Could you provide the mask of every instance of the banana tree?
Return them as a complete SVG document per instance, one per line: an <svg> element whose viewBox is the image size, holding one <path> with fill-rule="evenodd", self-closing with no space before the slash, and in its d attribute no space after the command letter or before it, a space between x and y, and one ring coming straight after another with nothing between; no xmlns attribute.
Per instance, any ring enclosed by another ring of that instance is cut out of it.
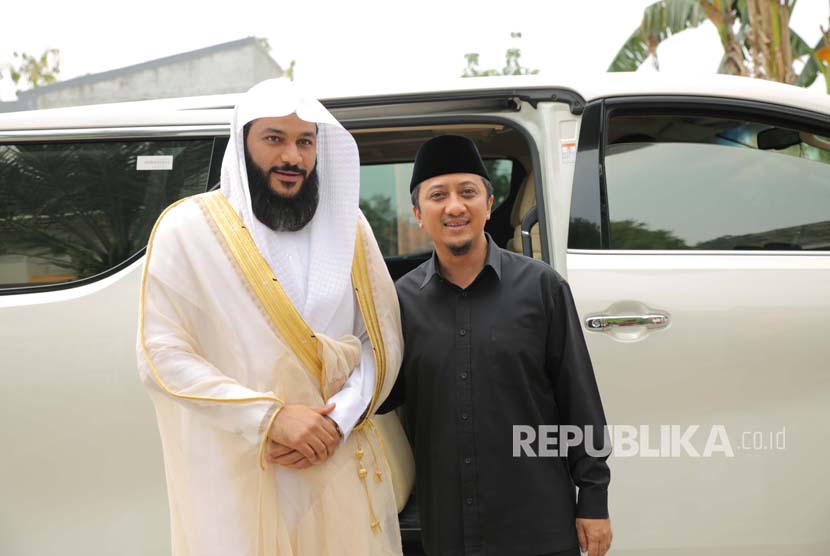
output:
<svg viewBox="0 0 830 556"><path fill-rule="evenodd" d="M813 83L819 73L823 73L830 95L830 64L824 60L828 42L826 32L813 47L808 44L788 25L797 0L662 0L647 7L640 25L631 35L610 64L608 71L634 71L650 57L658 70L657 46L672 35L698 26L706 21L711 21L717 30L723 50L723 55L718 68L719 73L754 77L807 87ZM797 74L792 63L798 59L804 64Z"/></svg>

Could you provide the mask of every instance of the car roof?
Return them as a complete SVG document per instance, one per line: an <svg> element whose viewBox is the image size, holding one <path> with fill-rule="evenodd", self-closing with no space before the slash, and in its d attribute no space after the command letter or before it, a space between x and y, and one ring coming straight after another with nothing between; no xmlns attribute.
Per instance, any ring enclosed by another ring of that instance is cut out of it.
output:
<svg viewBox="0 0 830 556"><path fill-rule="evenodd" d="M371 99L375 105L409 99L427 98L438 101L443 94L450 94L503 91L509 97L511 93L553 90L573 91L587 102L602 98L654 95L659 96L698 96L757 101L807 110L820 114L830 124L830 95L824 95L798 87L764 80L724 75L681 76L670 74L632 72L628 73L611 73L553 78L541 75L454 79L432 85L399 83L381 90L376 85L355 83L308 90L327 104L347 103L352 106L359 105L362 100ZM240 94L226 94L59 108L0 114L0 130L21 130L161 125L228 125L232 108L239 98Z"/></svg>

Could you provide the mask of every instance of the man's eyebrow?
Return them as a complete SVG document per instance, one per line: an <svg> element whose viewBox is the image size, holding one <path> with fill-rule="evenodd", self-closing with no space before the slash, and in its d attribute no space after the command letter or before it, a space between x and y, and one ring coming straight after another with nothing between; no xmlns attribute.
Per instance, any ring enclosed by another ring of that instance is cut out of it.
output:
<svg viewBox="0 0 830 556"><path fill-rule="evenodd" d="M285 131L278 128L272 127L268 127L262 130L263 133L273 133L282 135L286 135ZM300 137L316 137L316 132L307 131L300 133Z"/></svg>

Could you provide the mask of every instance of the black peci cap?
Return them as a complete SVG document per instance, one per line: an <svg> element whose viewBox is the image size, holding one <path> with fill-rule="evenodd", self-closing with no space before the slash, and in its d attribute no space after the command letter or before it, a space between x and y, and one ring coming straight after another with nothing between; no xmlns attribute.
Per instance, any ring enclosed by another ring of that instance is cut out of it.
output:
<svg viewBox="0 0 830 556"><path fill-rule="evenodd" d="M471 140L465 137L454 135L442 135L434 138L424 143L419 149L416 155L410 187L410 193L420 183L425 180L440 175L458 173L468 173L480 175L489 181L489 176L475 143Z"/></svg>

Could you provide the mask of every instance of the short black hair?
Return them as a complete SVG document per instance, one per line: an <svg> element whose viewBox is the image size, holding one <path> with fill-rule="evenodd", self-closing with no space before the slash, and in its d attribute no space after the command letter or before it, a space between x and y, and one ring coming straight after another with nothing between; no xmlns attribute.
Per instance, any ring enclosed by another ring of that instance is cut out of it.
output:
<svg viewBox="0 0 830 556"><path fill-rule="evenodd" d="M418 183L414 188L411 193L411 201L414 208L420 210L419 199L419 195L421 184L422 183ZM484 184L487 194L488 198L494 196L494 190L492 185L490 181L482 176L480 176Z"/></svg>

